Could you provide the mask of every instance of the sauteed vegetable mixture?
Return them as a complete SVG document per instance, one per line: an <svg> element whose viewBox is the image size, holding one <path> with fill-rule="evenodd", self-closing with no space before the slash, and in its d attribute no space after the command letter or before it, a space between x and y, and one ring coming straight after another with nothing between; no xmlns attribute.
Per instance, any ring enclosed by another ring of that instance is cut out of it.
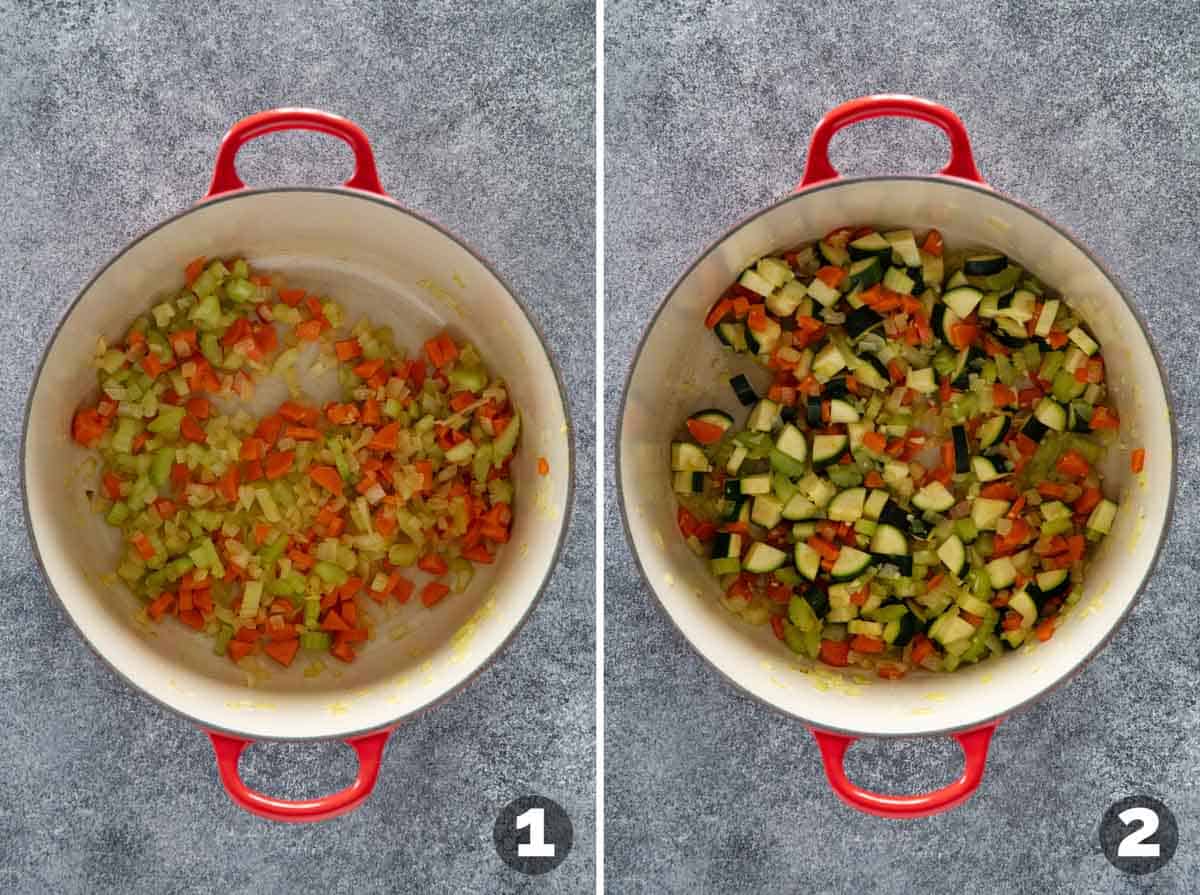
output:
<svg viewBox="0 0 1200 895"><path fill-rule="evenodd" d="M900 678L913 668L948 671L1053 634L1064 607L1077 601L1089 554L1110 529L1119 508L1105 493L1096 465L1117 434L1120 420L1107 402L1102 348L1069 304L1004 255L988 250L949 256L936 229L918 239L910 229L883 233L867 227L838 229L813 245L757 261L718 299L704 323L733 353L749 355L774 375L763 397L743 374L730 381L748 415L740 421L721 409L692 413L671 449L671 465L680 532L720 579L725 607L752 624L768 624L791 650L831 665L868 667L884 678ZM1140 471L1146 452L1132 455L1134 472Z"/></svg>
<svg viewBox="0 0 1200 895"><path fill-rule="evenodd" d="M98 344L99 400L76 411L70 428L75 441L99 452L103 475L93 504L123 535L125 547L115 574L145 603L145 613L156 623L169 616L213 638L215 652L237 661L259 651L288 667L301 649L351 662L374 634L367 603L419 599L427 608L466 588L477 564L490 564L509 537L514 491L508 472L522 422L502 381L491 376L477 350L442 333L426 341L419 356L408 358L388 330L363 319L348 328L337 303L288 286L282 277L256 275L244 260L196 260L185 269L186 286L133 322L120 345ZM273 374L286 379L291 396L268 415L255 419L244 407L260 381ZM305 375L336 369L341 400L318 405L305 397L299 383Z"/></svg>

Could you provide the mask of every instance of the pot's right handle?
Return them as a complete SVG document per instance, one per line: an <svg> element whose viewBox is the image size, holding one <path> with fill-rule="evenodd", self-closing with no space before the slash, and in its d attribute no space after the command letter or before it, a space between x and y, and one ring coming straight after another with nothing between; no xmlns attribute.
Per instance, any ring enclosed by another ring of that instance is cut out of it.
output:
<svg viewBox="0 0 1200 895"><path fill-rule="evenodd" d="M820 750L825 771L831 787L840 799L857 810L877 816L895 819L919 818L949 811L967 801L979 786L983 776L990 741L999 720L971 730L953 734L964 754L964 770L959 779L939 790L911 796L900 796L877 793L861 788L849 780L844 769L844 755L857 738L843 734L810 728Z"/></svg>
<svg viewBox="0 0 1200 895"><path fill-rule="evenodd" d="M241 754L253 741L213 731L207 731L215 751L219 775L231 799L241 808L266 819L283 822L301 823L327 820L355 809L371 794L377 780L383 752L392 729L385 730L344 740L358 755L359 769L356 778L350 786L336 793L315 799L292 801L276 798L250 788L241 780L238 765Z"/></svg>
<svg viewBox="0 0 1200 895"><path fill-rule="evenodd" d="M236 154L245 143L270 133L286 130L304 130L315 131L339 138L348 144L354 154L355 168L353 175L345 182L345 186L387 196L379 177L370 143L364 131L350 120L328 112L305 108L279 108L258 113L247 117L234 124L222 139L217 152L212 181L204 199L210 199L220 194L246 188L236 169Z"/></svg>
<svg viewBox="0 0 1200 895"><path fill-rule="evenodd" d="M914 118L936 125L946 134L950 143L950 160L940 173L945 176L961 178L986 185L975 164L968 135L961 119L948 108L928 100L901 94L878 94L851 100L834 108L821 119L813 133L802 178L797 191L840 176L829 160L828 148L831 138L841 129L861 121L878 117L895 117Z"/></svg>

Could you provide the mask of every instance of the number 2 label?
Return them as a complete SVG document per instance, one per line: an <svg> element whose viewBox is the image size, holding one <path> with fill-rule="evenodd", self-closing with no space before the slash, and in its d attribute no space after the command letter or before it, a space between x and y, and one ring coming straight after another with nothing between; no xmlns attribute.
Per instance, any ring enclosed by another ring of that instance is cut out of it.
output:
<svg viewBox="0 0 1200 895"><path fill-rule="evenodd" d="M530 842L518 844L518 856L523 857L555 857L555 844L545 842L545 810L539 806L528 810L516 817L515 825L518 830L529 827L530 833ZM1157 819L1155 819L1155 828L1157 828Z"/></svg>
<svg viewBox="0 0 1200 895"><path fill-rule="evenodd" d="M1158 843L1148 843L1144 841L1156 833L1159 827L1159 816L1153 809L1146 807L1131 807L1121 812L1117 817L1126 827L1140 822L1140 827L1132 831L1121 840L1117 853L1119 857L1160 857L1161 849Z"/></svg>

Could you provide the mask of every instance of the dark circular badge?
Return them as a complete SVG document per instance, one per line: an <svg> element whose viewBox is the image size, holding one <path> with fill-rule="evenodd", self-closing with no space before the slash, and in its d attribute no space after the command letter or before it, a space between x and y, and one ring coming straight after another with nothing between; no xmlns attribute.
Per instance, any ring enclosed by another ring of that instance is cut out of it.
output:
<svg viewBox="0 0 1200 895"><path fill-rule="evenodd" d="M1116 802L1105 813L1100 824L1099 837L1105 856L1112 865L1124 873L1140 875L1155 872L1164 866L1173 858L1178 842L1178 825L1172 813L1160 800L1146 796L1131 796Z"/></svg>
<svg viewBox="0 0 1200 895"><path fill-rule="evenodd" d="M513 869L528 875L544 874L556 868L567 856L573 844L573 827L567 814L556 802L541 796L522 796L506 805L495 822L493 836L496 849L502 860Z"/></svg>

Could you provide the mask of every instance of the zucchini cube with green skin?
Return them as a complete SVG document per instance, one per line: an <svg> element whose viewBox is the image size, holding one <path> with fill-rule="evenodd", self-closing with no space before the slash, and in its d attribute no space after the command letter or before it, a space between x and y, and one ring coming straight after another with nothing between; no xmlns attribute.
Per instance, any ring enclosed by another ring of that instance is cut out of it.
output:
<svg viewBox="0 0 1200 895"><path fill-rule="evenodd" d="M846 366L846 359L836 344L830 342L818 352L813 361L812 368L812 373L817 380L823 383L827 382Z"/></svg>
<svg viewBox="0 0 1200 895"><path fill-rule="evenodd" d="M779 418L779 405L769 399L761 399L751 412L747 421L747 428L756 432L771 432Z"/></svg>
<svg viewBox="0 0 1200 895"><path fill-rule="evenodd" d="M810 581L814 581L820 571L821 556L814 549L801 540L794 545L794 563L800 574Z"/></svg>
<svg viewBox="0 0 1200 895"><path fill-rule="evenodd" d="M963 286L947 291L944 295L942 300L961 318L967 318L983 298L983 294L978 290L969 286Z"/></svg>
<svg viewBox="0 0 1200 895"><path fill-rule="evenodd" d="M912 500L913 505L923 511L943 513L949 510L955 503L954 495L943 485L936 480L928 483L915 494Z"/></svg>
<svg viewBox="0 0 1200 895"><path fill-rule="evenodd" d="M1044 304L1035 326L1035 335L1041 338L1047 338L1050 334L1061 304L1059 300L1053 299L1048 301Z"/></svg>
<svg viewBox="0 0 1200 895"><path fill-rule="evenodd" d="M787 560L786 553L764 542L756 542L752 544L742 562L743 567L746 571L758 574L772 572L781 567Z"/></svg>
<svg viewBox="0 0 1200 895"><path fill-rule="evenodd" d="M857 577L872 563L871 555L852 547L842 546L830 572L831 577L836 581L847 581Z"/></svg>
<svg viewBox="0 0 1200 895"><path fill-rule="evenodd" d="M1111 530L1118 508L1114 502L1103 498L1093 510L1088 519L1086 525L1087 529L1107 535Z"/></svg>
<svg viewBox="0 0 1200 895"><path fill-rule="evenodd" d="M747 476L745 476L738 480L740 485L740 494L747 496L767 495L771 493L772 489L772 482L771 475L767 473L763 473Z"/></svg>
<svg viewBox="0 0 1200 895"><path fill-rule="evenodd" d="M798 428L789 423L782 428L775 441L775 449L800 463L804 463L808 456L808 446L805 437Z"/></svg>
<svg viewBox="0 0 1200 895"><path fill-rule="evenodd" d="M684 494L703 494L705 474L701 472L681 470L675 473L673 482L674 492Z"/></svg>
<svg viewBox="0 0 1200 895"><path fill-rule="evenodd" d="M1017 571L1015 564L1010 557L1005 556L994 559L985 566L988 580L993 590L1000 590L1011 586L1016 579Z"/></svg>
<svg viewBox="0 0 1200 895"><path fill-rule="evenodd" d="M745 335L747 347L751 352L760 355L768 355L777 347L782 335L782 328L774 319L767 318L763 330L757 331L750 327L746 328Z"/></svg>
<svg viewBox="0 0 1200 895"><path fill-rule="evenodd" d="M1022 617L1022 629L1031 629L1038 619L1038 610L1033 600L1025 590L1021 590L1011 598L1007 608L1017 611Z"/></svg>
<svg viewBox="0 0 1200 895"><path fill-rule="evenodd" d="M798 281L793 279L785 283L768 297L765 303L768 310L773 314L781 318L789 317L795 313L807 295L807 289Z"/></svg>
<svg viewBox="0 0 1200 895"><path fill-rule="evenodd" d="M813 502L802 494L795 494L785 504L782 511L782 517L790 521L799 521L808 519L819 518L821 514L820 508Z"/></svg>
<svg viewBox="0 0 1200 895"><path fill-rule="evenodd" d="M956 534L952 534L938 547L937 556L955 578L960 578L965 565L966 555L965 548L961 540Z"/></svg>
<svg viewBox="0 0 1200 895"><path fill-rule="evenodd" d="M771 294L777 286L754 270L747 269L742 274L738 281L741 286L765 298Z"/></svg>
<svg viewBox="0 0 1200 895"><path fill-rule="evenodd" d="M765 528L771 529L778 525L782 517L783 504L779 499L769 493L755 496L750 518L752 522Z"/></svg>
<svg viewBox="0 0 1200 895"><path fill-rule="evenodd" d="M839 290L826 284L824 281L818 278L814 278L807 288L807 295L826 308L831 307L837 303L841 296Z"/></svg>
<svg viewBox="0 0 1200 895"><path fill-rule="evenodd" d="M907 539L903 532L894 526L884 523L878 523L871 539L870 549L872 553L893 556L907 556L909 552Z"/></svg>
<svg viewBox="0 0 1200 895"><path fill-rule="evenodd" d="M777 289L795 278L795 274L787 263L781 259L767 256L757 261L756 272Z"/></svg>
<svg viewBox="0 0 1200 895"><path fill-rule="evenodd" d="M686 471L707 472L711 470L711 466L706 455L697 445L687 442L676 442L671 445L671 453L672 471Z"/></svg>
<svg viewBox="0 0 1200 895"><path fill-rule="evenodd" d="M841 522L854 522L862 517L866 496L866 489L859 487L845 490L832 499L828 506L827 512L830 520Z"/></svg>
<svg viewBox="0 0 1200 895"><path fill-rule="evenodd" d="M885 232L883 236L891 246L893 258L898 257L905 267L917 267L922 265L922 259L913 232L907 229Z"/></svg>
<svg viewBox="0 0 1200 895"><path fill-rule="evenodd" d="M977 497L971 507L971 519L980 531L995 530L997 522L1002 518L1011 506L1010 502L1005 500Z"/></svg>

